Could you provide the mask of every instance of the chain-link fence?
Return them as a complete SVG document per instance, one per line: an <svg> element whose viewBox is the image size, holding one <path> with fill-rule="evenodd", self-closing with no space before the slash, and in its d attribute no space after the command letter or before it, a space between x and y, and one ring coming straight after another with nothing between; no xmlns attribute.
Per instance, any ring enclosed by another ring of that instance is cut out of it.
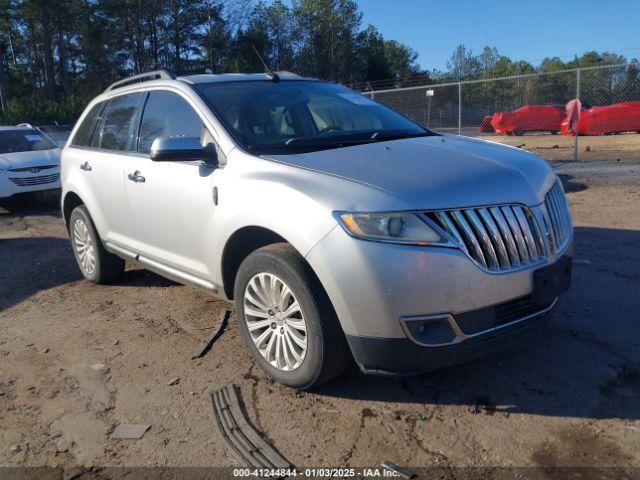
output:
<svg viewBox="0 0 640 480"><path fill-rule="evenodd" d="M382 90L369 90L362 93L434 130L478 137L488 137L493 140L531 150L547 159L610 160L640 158L640 65L632 63L621 65L594 67L545 73ZM581 102L582 108L577 118L571 116L571 107L566 108L567 103L576 99Z"/></svg>

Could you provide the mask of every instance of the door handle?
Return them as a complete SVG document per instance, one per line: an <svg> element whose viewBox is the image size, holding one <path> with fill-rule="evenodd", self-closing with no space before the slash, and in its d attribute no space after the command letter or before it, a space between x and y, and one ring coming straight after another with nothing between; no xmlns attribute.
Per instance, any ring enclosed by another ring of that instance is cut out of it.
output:
<svg viewBox="0 0 640 480"><path fill-rule="evenodd" d="M88 162L84 162L84 163L80 165L80 168L85 171L91 171L92 169L92 168Z"/></svg>
<svg viewBox="0 0 640 480"><path fill-rule="evenodd" d="M136 170L134 173L129 173L128 175L128 179L136 183L144 183L145 181L145 177L141 175L139 171Z"/></svg>

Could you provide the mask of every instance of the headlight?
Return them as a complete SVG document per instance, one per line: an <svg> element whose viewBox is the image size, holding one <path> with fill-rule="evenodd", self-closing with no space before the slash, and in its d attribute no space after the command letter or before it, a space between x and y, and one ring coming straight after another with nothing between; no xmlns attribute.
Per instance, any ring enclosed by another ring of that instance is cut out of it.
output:
<svg viewBox="0 0 640 480"><path fill-rule="evenodd" d="M361 239L385 242L422 245L451 245L449 240L426 220L411 212L362 213L337 212L336 217L343 228L351 235Z"/></svg>

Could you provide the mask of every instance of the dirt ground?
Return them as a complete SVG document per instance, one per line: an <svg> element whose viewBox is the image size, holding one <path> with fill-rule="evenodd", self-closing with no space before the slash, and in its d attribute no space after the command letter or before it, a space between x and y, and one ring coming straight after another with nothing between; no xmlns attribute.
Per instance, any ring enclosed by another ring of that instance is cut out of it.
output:
<svg viewBox="0 0 640 480"><path fill-rule="evenodd" d="M640 134L632 133L625 133L617 135L583 136L578 138L578 160L583 161L600 161L604 160L615 161L628 161L635 162L638 158L638 152L640 152ZM539 134L525 134L521 136L491 135L483 135L479 137L529 150L548 160L574 160L574 138L561 135ZM478 132L473 132L472 136L478 136Z"/></svg>
<svg viewBox="0 0 640 480"><path fill-rule="evenodd" d="M203 359L191 359L228 305L192 287L181 286L131 265L116 286L95 286L82 279L73 258L63 224L55 207L41 205L24 198L2 203L0 221L0 466L240 466L215 428L209 392L228 383L239 386L250 419L293 465L318 467L375 466L385 459L407 467L431 466L441 473L440 478L452 477L457 467L532 466L552 477L557 466L640 468L640 162L614 162L555 163L563 180L575 220L575 249L573 286L544 332L505 352L467 364L416 377L397 379L367 377L354 370L314 393L298 393L273 383L251 360L232 318L229 327ZM109 433L120 423L150 423L151 429L139 440L110 440ZM167 385L175 377L179 384Z"/></svg>

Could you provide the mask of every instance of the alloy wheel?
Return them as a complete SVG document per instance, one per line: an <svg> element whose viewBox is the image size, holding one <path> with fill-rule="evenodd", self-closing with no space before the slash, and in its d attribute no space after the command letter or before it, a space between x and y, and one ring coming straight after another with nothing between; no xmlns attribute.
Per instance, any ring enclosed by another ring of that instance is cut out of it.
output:
<svg viewBox="0 0 640 480"><path fill-rule="evenodd" d="M305 357L307 350L307 328L301 307L290 288L278 277L274 274L263 272L253 276L246 286L243 301L245 318L248 330L255 345L262 356L274 367L283 371L293 371L300 367Z"/></svg>
<svg viewBox="0 0 640 480"><path fill-rule="evenodd" d="M76 219L74 223L73 232L74 245L78 256L80 266L85 273L90 275L94 272L96 264L96 255L94 243L90 231L85 222L81 219Z"/></svg>

